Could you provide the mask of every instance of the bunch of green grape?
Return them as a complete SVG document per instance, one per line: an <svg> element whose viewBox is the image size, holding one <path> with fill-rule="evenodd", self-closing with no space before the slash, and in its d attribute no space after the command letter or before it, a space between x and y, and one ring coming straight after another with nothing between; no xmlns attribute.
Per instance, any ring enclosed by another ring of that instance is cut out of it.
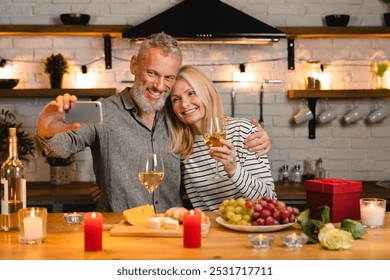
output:
<svg viewBox="0 0 390 280"><path fill-rule="evenodd" d="M219 209L223 219L230 224L241 225L249 225L262 226L294 223L300 211L295 207L287 206L284 202L273 199L267 196L263 196L262 198L254 200L243 198L225 200L220 204Z"/></svg>
<svg viewBox="0 0 390 280"><path fill-rule="evenodd" d="M246 206L246 199L242 197L241 198L235 199L224 200L220 205L219 207L219 211L221 214L223 219L229 223L229 224L244 225L251 225L252 223L252 215L253 209L248 209Z"/></svg>

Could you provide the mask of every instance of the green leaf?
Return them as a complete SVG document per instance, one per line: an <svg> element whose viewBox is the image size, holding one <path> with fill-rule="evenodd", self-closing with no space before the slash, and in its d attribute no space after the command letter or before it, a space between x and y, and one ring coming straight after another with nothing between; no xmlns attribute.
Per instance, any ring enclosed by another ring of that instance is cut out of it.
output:
<svg viewBox="0 0 390 280"><path fill-rule="evenodd" d="M360 238L362 236L366 234L366 231L362 224L360 222L350 219L346 219L341 222L341 226L340 229L347 231L351 233L354 239Z"/></svg>
<svg viewBox="0 0 390 280"><path fill-rule="evenodd" d="M319 207L322 208L321 215L322 222L325 224L330 223L330 207L329 207L326 205Z"/></svg>

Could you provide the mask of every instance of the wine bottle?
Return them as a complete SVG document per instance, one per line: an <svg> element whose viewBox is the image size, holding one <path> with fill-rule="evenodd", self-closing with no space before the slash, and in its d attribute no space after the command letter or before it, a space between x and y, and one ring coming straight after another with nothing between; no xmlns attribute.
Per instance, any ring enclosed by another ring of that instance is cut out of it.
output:
<svg viewBox="0 0 390 280"><path fill-rule="evenodd" d="M1 202L0 225L0 231L17 231L19 228L19 224L18 211L23 208L26 208L26 181L24 177L24 167L22 161L19 160L18 155L18 143L16 131L16 128L9 128L9 155L7 160L1 165Z"/></svg>

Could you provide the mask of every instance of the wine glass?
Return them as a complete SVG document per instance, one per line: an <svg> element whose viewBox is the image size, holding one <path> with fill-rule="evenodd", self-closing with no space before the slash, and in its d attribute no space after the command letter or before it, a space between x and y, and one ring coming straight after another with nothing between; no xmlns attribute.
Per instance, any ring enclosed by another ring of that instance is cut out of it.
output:
<svg viewBox="0 0 390 280"><path fill-rule="evenodd" d="M138 169L138 179L142 186L148 190L150 197L150 204L152 205L155 212L156 213L154 202L154 192L159 186L162 182L164 178L164 167L162 158L159 154L153 153L145 153L147 154L142 154L139 162Z"/></svg>
<svg viewBox="0 0 390 280"><path fill-rule="evenodd" d="M203 133L203 137L205 144L209 147L219 147L224 146L220 143L220 139L226 139L226 132L224 129L224 124L225 122L224 117L217 117L205 118L204 125ZM214 179L218 179L223 177L219 174L218 167L218 162L219 161L215 160L216 166L216 172L214 178Z"/></svg>

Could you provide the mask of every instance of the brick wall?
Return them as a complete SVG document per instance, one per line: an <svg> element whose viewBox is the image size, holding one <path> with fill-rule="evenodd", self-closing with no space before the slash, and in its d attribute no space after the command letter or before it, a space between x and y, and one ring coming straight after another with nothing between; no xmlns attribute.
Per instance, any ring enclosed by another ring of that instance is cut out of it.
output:
<svg viewBox="0 0 390 280"><path fill-rule="evenodd" d="M291 167L309 157L316 161L321 156L329 176L359 180L384 180L390 178L390 117L378 124L369 125L362 120L355 124L347 126L341 124L340 119L349 109L352 102L363 109L366 115L373 109L376 102L390 110L388 99L344 99L327 101L337 110L338 118L329 124L318 126L316 139L308 139L307 125L296 126L291 124L291 117L297 110L302 100L288 100L287 89L303 89L305 61L318 60L325 65L324 73L332 78L324 87L337 89L371 88L375 85L368 65L377 53L390 60L389 50L390 38L372 38L340 39L331 38L327 39L296 39L296 69L292 71L287 69L286 39L272 45L183 45L185 64L196 64L214 80L231 80L233 72L238 72L238 63L245 63L247 71L255 73L257 79L281 79L281 84L265 84L264 105L265 127L272 137L273 148L269 155L274 177L278 178L280 167L285 163ZM32 37L24 36L6 37L0 36L0 56L10 60L7 65L12 65L12 74L21 80L16 88L49 88L48 75L43 72L43 59L52 53L60 52L66 56L71 64L70 73L65 76L64 87L76 88L83 87L115 87L118 91L129 84L121 82L131 79L128 60L136 51L138 46L120 38L112 38L113 69L105 70L104 63L103 39L94 37ZM67 12L81 12L93 15L90 24L130 24L135 25L181 1L158 0L150 1L48 0L10 0L0 4L0 24L49 24L58 23L58 15ZM322 19L325 14L346 13L352 15L350 26L382 26L382 14L387 11L379 0L346 0L342 1L328 0L270 0L266 1L237 0L225 2L273 26L323 26ZM15 113L25 129L33 133L38 113L49 100L31 97L24 99L0 99L0 109L5 108ZM236 116L259 119L259 84L236 85ZM77 161L72 165L74 181L89 181L94 179L90 152L86 151L77 155ZM27 164L27 179L33 181L49 180L49 165L38 155ZM231 84L217 84L224 101L226 116L231 114ZM80 66L95 61L88 66L90 79L89 84L84 84L85 77L80 74ZM317 113L324 108L326 100L318 100ZM390 89L390 76L388 72L385 80L386 86Z"/></svg>

